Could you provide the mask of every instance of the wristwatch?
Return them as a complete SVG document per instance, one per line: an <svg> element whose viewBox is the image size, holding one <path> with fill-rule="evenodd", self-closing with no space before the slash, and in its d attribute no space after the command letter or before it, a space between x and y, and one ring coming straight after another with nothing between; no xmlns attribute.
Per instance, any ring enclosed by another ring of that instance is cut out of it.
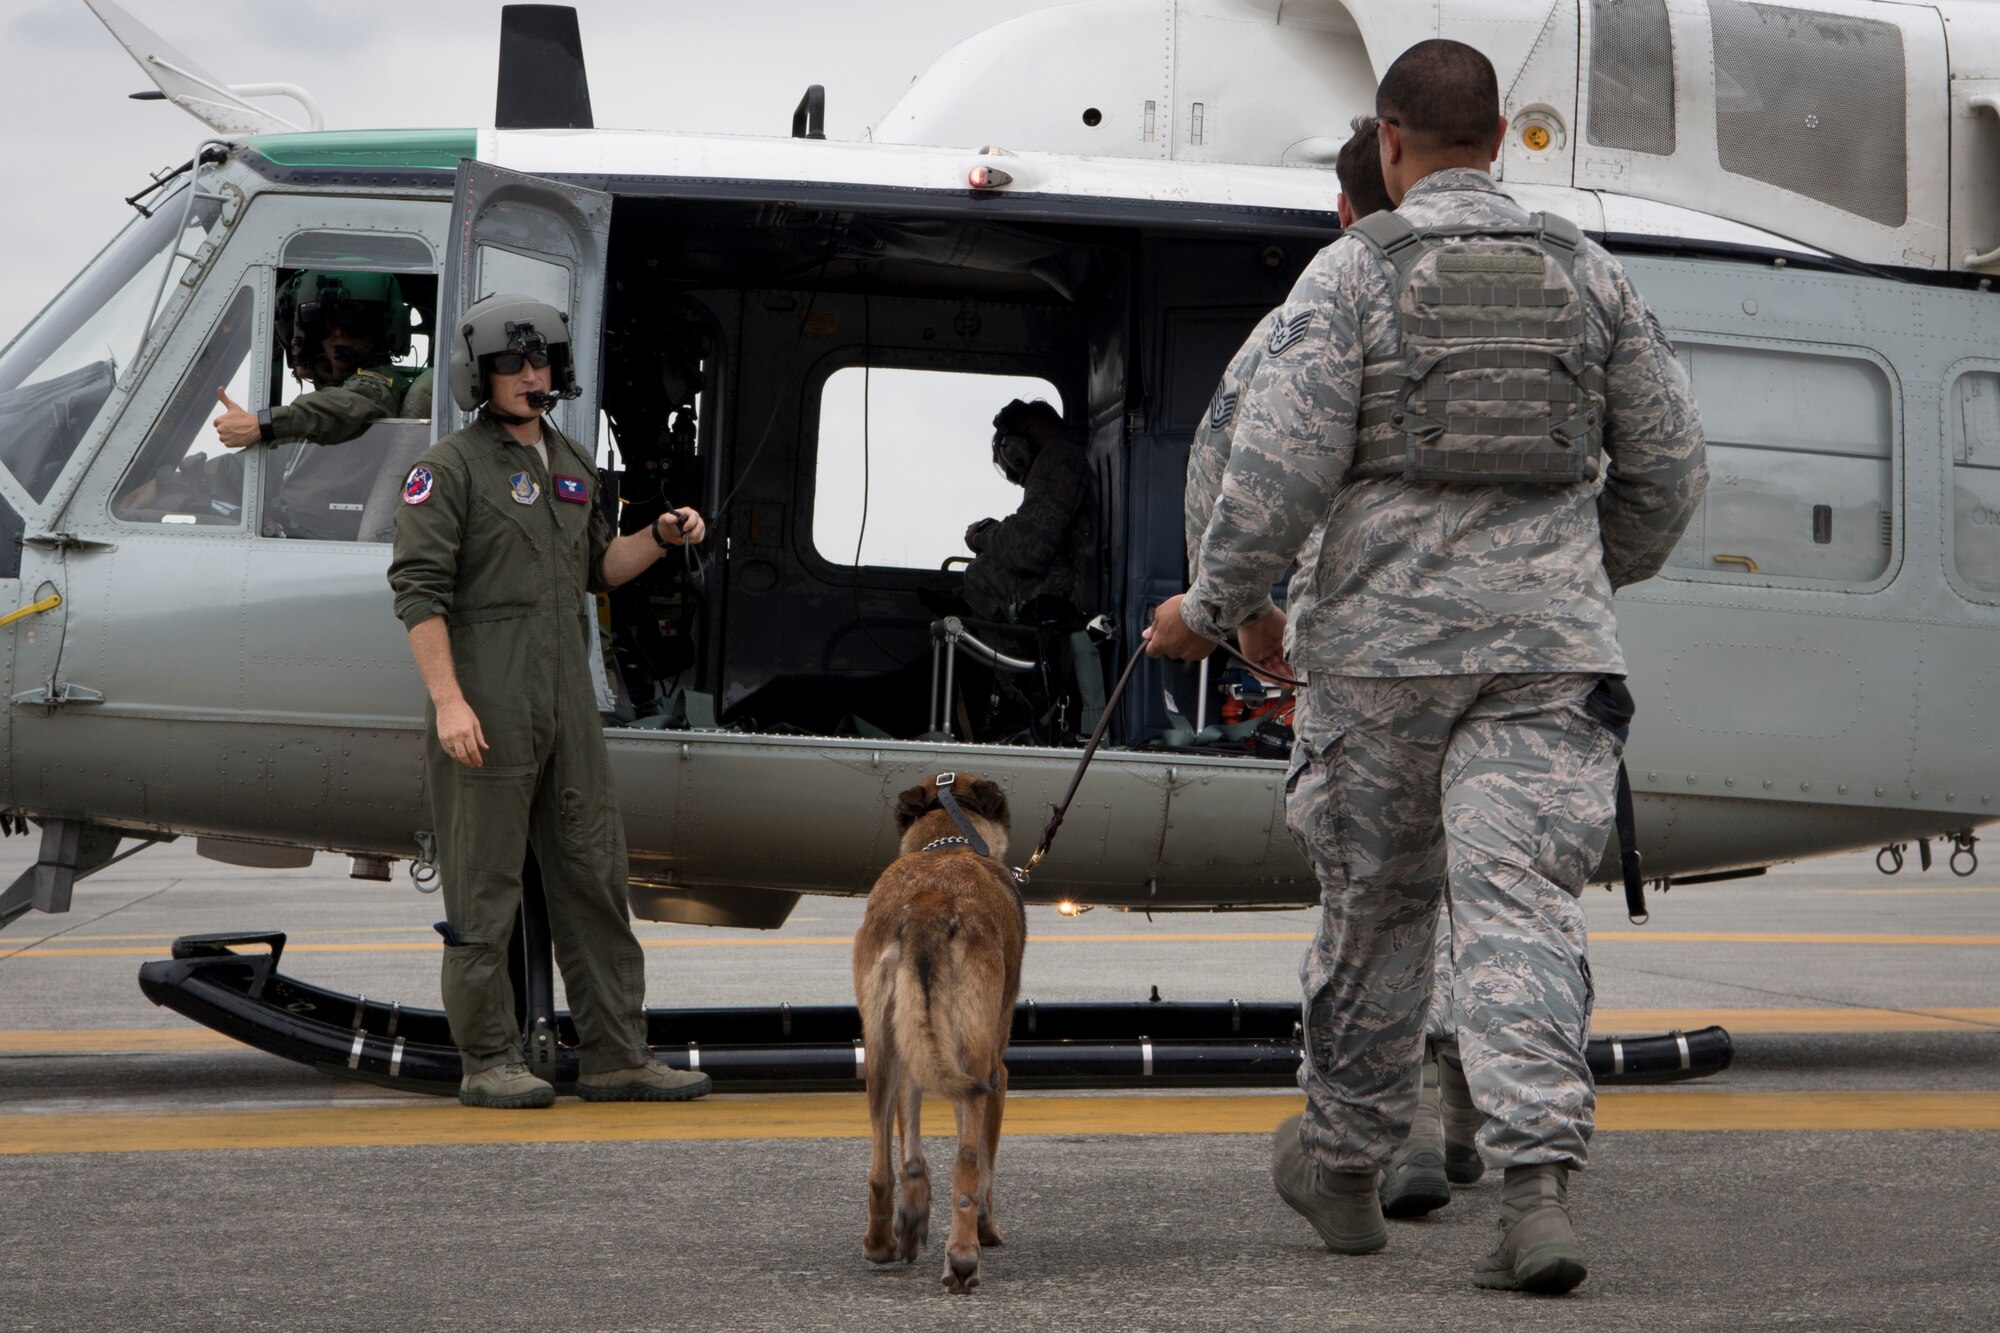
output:
<svg viewBox="0 0 2000 1333"><path fill-rule="evenodd" d="M267 443L274 441L274 429L271 417L271 411L268 407L257 412L257 420L259 431L260 441Z"/></svg>

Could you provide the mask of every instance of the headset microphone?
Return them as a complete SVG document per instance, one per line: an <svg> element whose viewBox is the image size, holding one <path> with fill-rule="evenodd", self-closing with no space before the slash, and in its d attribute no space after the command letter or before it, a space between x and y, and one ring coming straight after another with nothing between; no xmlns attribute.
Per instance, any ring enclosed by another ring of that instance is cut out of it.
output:
<svg viewBox="0 0 2000 1333"><path fill-rule="evenodd" d="M546 411L560 401L579 396L578 393L565 391L530 391L524 395L528 405L538 412Z"/></svg>

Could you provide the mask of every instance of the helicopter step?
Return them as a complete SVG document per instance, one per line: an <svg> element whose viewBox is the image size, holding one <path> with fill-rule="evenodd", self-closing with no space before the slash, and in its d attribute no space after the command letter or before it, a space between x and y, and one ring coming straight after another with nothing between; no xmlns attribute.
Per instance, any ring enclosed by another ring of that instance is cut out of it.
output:
<svg viewBox="0 0 2000 1333"><path fill-rule="evenodd" d="M141 966L140 987L150 1000L232 1038L334 1075L420 1093L454 1095L460 1079L460 1059L443 1012L338 992L281 973L284 931L190 934L174 941L170 958ZM1296 1003L1145 1001L1125 1003L1019 1003L1006 1062L1014 1087L1287 1086L1294 1084L1301 1054ZM866 1054L858 1009L839 1005L648 1009L647 1039L656 1056L672 1066L706 1071L721 1088L734 1091L849 1090L863 1085ZM579 1072L572 1017L553 1008L553 965L539 885L531 874L512 959L517 1005L531 1069L560 1088L572 1086ZM1730 1067L1734 1045L1724 1028L1714 1027L1636 1038L1593 1037L1586 1053L1599 1084L1659 1083L1702 1077Z"/></svg>

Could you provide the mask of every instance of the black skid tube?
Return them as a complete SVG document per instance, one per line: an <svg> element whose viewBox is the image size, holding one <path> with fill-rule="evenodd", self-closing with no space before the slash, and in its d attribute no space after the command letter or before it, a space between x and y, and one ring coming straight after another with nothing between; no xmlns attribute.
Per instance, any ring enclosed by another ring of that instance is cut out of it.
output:
<svg viewBox="0 0 2000 1333"><path fill-rule="evenodd" d="M417 1092L447 1095L456 1092L461 1066L443 1013L335 992L285 976L278 969L286 937L282 932L182 936L172 947L172 958L141 966L140 989L154 1002L258 1049L334 1074ZM1237 1002L1155 1002L1019 1004L1006 1064L1014 1087L1283 1086L1294 1084L1300 1056L1297 1004ZM861 1085L865 1060L859 1014L852 1006L771 1006L648 1010L648 1043L667 1064L708 1072L720 1088L745 1091L850 1089ZM1733 1047L1726 1030L1713 1028L1634 1039L1594 1038L1587 1049L1590 1066L1599 1083L1670 1082L1720 1072L1732 1063ZM557 1013L551 1081L562 1087L576 1078L576 1033L568 1013Z"/></svg>

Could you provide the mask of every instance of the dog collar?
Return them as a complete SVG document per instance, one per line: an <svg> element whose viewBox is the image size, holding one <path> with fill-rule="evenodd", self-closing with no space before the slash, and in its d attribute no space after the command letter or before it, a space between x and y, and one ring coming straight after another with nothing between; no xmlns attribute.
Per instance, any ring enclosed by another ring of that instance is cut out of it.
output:
<svg viewBox="0 0 2000 1333"><path fill-rule="evenodd" d="M930 852L956 846L971 847L970 840L963 836L951 836L934 840L918 850L922 852Z"/></svg>

